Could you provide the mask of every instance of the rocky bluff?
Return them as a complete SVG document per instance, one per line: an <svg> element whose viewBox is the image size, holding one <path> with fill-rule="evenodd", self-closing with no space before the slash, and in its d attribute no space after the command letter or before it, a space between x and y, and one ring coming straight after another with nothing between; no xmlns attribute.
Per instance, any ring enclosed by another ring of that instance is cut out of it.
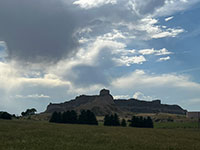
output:
<svg viewBox="0 0 200 150"><path fill-rule="evenodd" d="M111 95L109 90L103 89L102 89L99 94L100 95L87 96L89 95L82 95L78 96L74 99L63 103L55 104L50 103L47 107L46 113L53 113L54 111L61 112L69 110L73 110L80 111L84 109L88 109L92 111L97 115L102 115L114 113L117 113L122 115L128 113L163 113L182 114L186 114L186 110L182 109L181 107L177 105L173 105L161 104L161 100L145 101L134 99L113 99L113 96Z"/></svg>

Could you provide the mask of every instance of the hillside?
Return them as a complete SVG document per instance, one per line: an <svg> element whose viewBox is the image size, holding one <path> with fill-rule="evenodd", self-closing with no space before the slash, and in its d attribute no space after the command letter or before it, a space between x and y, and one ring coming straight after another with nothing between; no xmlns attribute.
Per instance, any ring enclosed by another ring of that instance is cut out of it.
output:
<svg viewBox="0 0 200 150"><path fill-rule="evenodd" d="M74 99L63 103L55 104L50 103L47 107L45 113L53 113L54 111L61 112L69 110L73 110L80 111L84 109L88 109L92 111L97 115L101 116L106 114L117 113L121 115L129 113L164 113L181 114L185 114L186 110L182 109L180 106L176 105L171 105L161 104L161 100L145 101L134 99L127 99L129 100L123 99L124 100L119 99L115 100L112 95L111 95L109 90L104 89L102 90L101 90L99 95L95 95L91 96L85 95L78 96Z"/></svg>

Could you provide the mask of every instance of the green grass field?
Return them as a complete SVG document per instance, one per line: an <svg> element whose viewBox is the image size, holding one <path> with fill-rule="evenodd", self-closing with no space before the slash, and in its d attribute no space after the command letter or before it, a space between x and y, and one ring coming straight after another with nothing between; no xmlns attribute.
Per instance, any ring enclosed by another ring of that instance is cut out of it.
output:
<svg viewBox="0 0 200 150"><path fill-rule="evenodd" d="M58 124L54 124L46 122L38 121L26 121L14 120L12 121L0 120L0 149L3 150L200 150L200 129L144 129L125 127L127 128L119 127L92 126L84 125L76 125Z"/></svg>

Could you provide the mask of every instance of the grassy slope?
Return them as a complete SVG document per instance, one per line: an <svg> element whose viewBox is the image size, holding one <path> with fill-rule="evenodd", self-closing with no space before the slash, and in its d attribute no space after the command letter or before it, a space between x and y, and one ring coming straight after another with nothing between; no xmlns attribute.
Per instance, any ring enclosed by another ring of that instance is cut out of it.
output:
<svg viewBox="0 0 200 150"><path fill-rule="evenodd" d="M76 125L54 124L49 123L45 122L35 121L10 121L0 120L0 150L55 150L53 149L61 150L127 150L199 150L200 144L200 130L196 129L141 129L126 127L127 128L117 127L91 126L83 125Z"/></svg>

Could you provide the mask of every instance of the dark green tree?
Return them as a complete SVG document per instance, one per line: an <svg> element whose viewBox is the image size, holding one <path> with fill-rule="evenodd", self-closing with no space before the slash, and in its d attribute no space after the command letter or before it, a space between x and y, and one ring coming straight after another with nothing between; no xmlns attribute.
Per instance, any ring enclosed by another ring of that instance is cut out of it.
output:
<svg viewBox="0 0 200 150"><path fill-rule="evenodd" d="M49 121L50 122L58 123L62 123L63 122L62 118L62 114L59 112L54 112L51 117Z"/></svg>
<svg viewBox="0 0 200 150"><path fill-rule="evenodd" d="M24 116L25 116L25 112L22 112L21 115Z"/></svg>
<svg viewBox="0 0 200 150"><path fill-rule="evenodd" d="M0 119L12 120L10 119L12 119L12 115L6 112L0 112Z"/></svg>
<svg viewBox="0 0 200 150"><path fill-rule="evenodd" d="M115 113L113 118L113 122L112 120L113 123L112 123L114 127L115 126L120 126L120 123L118 115Z"/></svg>
<svg viewBox="0 0 200 150"><path fill-rule="evenodd" d="M133 116L130 122L130 125L129 126L133 127L148 128L153 128L153 122L151 118L149 117L146 118Z"/></svg>
<svg viewBox="0 0 200 150"><path fill-rule="evenodd" d="M62 113L60 112L58 112L57 123L62 123Z"/></svg>
<svg viewBox="0 0 200 150"><path fill-rule="evenodd" d="M141 115L138 119L138 123L137 127L144 127L144 119Z"/></svg>
<svg viewBox="0 0 200 150"><path fill-rule="evenodd" d="M106 126L110 126L111 125L110 116L109 115L105 115L104 120L104 125Z"/></svg>
<svg viewBox="0 0 200 150"><path fill-rule="evenodd" d="M98 122L94 113L89 110L88 109L86 113L87 117L87 124L94 125L98 125Z"/></svg>
<svg viewBox="0 0 200 150"><path fill-rule="evenodd" d="M66 111L68 112L63 112L62 117L62 123L70 123L70 111Z"/></svg>
<svg viewBox="0 0 200 150"><path fill-rule="evenodd" d="M98 125L98 122L94 113L89 110L85 111L86 110L81 111L81 113L78 118L77 115L77 113L73 110L71 111L67 111L62 113L60 112L54 112L51 117L49 121L50 122L60 123L64 123L77 124L75 123L81 124Z"/></svg>
<svg viewBox="0 0 200 150"><path fill-rule="evenodd" d="M112 113L110 116L110 126L113 126L114 122L114 115Z"/></svg>
<svg viewBox="0 0 200 150"><path fill-rule="evenodd" d="M149 128L153 128L154 127L153 120L149 117L147 117L147 125L148 123L147 127Z"/></svg>
<svg viewBox="0 0 200 150"><path fill-rule="evenodd" d="M122 119L121 124L122 127L126 127L127 125L126 120L124 119Z"/></svg>
<svg viewBox="0 0 200 150"><path fill-rule="evenodd" d="M120 123L118 115L116 114L113 115L113 114L109 115L106 115L104 118L104 125L107 126L120 126Z"/></svg>
<svg viewBox="0 0 200 150"><path fill-rule="evenodd" d="M136 125L136 123L137 121L135 116L134 115L130 121L129 127L130 126L131 127L135 127Z"/></svg>
<svg viewBox="0 0 200 150"><path fill-rule="evenodd" d="M28 116L33 115L38 111L34 108L30 108L32 109L27 109L26 111L21 113L22 116Z"/></svg>
<svg viewBox="0 0 200 150"><path fill-rule="evenodd" d="M75 124L76 124L78 119L78 115L77 115L76 111L73 110L71 111L69 117L70 115L69 119L70 117L70 123Z"/></svg>
<svg viewBox="0 0 200 150"><path fill-rule="evenodd" d="M78 123L81 124L86 124L86 120L87 118L86 119L87 114L86 116L86 111L84 110L82 110L78 118Z"/></svg>
<svg viewBox="0 0 200 150"><path fill-rule="evenodd" d="M49 122L53 122L56 123L57 121L58 113L55 111L51 116L50 120L49 121ZM23 112L22 111L22 113L23 113Z"/></svg>
<svg viewBox="0 0 200 150"><path fill-rule="evenodd" d="M79 124L85 124L94 125L98 125L98 122L94 113L89 110L85 111L86 110L82 110L81 113L78 118L79 118L78 121Z"/></svg>

